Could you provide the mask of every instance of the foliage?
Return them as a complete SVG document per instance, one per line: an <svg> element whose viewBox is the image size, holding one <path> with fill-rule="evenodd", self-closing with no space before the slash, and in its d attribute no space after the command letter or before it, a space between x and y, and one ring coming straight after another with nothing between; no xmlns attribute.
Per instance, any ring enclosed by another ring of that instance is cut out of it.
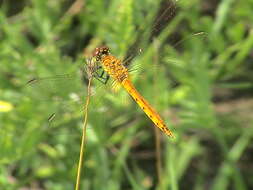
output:
<svg viewBox="0 0 253 190"><path fill-rule="evenodd" d="M175 2L157 1L112 0L108 1L93 0L87 1L78 0L74 1L23 0L21 1L3 1L0 10L0 150L0 189L19 189L23 187L51 189L72 189L74 185L80 144L84 102L87 83L84 73L85 58L91 54L91 50L103 43L108 45L114 55L122 59L130 55L139 54L136 58L130 61L134 71L132 78L137 88L159 112L176 135L176 139L170 139L162 135L162 183L158 184L156 169L155 144L152 124L123 90L113 93L108 87L104 87L97 81L93 81L94 93L90 107L85 158L82 185L82 189L202 189L253 189L253 184L251 179L253 175L252 162L252 109L253 105L252 96L252 75L253 19L252 14L253 4L252 0L237 1L229 0L217 1L183 0ZM25 83L35 77L52 77L51 79L28 85ZM57 113L51 123L47 119L53 113ZM192 35L202 31L206 35Z"/></svg>

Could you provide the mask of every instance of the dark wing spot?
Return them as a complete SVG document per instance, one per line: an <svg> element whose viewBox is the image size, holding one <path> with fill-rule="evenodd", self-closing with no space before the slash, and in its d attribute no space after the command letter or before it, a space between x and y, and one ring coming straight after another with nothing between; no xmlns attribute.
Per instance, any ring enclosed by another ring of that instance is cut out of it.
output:
<svg viewBox="0 0 253 190"><path fill-rule="evenodd" d="M53 114L51 114L48 118L48 122L52 122L56 115L54 112Z"/></svg>
<svg viewBox="0 0 253 190"><path fill-rule="evenodd" d="M32 78L34 79L31 79L25 83L28 85L34 83L36 83L38 81L37 78Z"/></svg>

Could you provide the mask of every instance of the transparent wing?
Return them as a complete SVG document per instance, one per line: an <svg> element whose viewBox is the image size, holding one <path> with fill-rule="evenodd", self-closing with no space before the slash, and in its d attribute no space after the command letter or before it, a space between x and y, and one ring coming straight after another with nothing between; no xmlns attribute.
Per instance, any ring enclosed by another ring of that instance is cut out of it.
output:
<svg viewBox="0 0 253 190"><path fill-rule="evenodd" d="M68 135L80 137L81 130L83 118L84 108L84 104L87 97L87 85L88 81L86 68L82 71L77 70L77 71L71 73L51 76L35 77L32 78L26 82L24 82L23 90L24 94L34 105L32 108L37 114L41 116L41 120L44 120L45 126L42 126L42 130L46 132L51 132L47 134L66 136ZM102 112L105 110L105 106L103 104L104 101L112 101L116 99L112 90L114 85L115 84L113 80L109 80L106 85L98 81L94 76L92 83L91 103L92 105L91 112ZM97 73L98 75L101 73Z"/></svg>
<svg viewBox="0 0 253 190"><path fill-rule="evenodd" d="M69 74L59 75L47 77L35 77L29 80L24 86L23 91L24 89L24 94L28 97L39 106L41 106L45 113L43 114L45 118L49 121L53 120L52 114L59 114L63 115L62 119L65 119L65 113L69 112L73 114L75 109L80 111L80 104L83 98L85 98L85 94L84 94L86 86L86 80L80 74L76 73Z"/></svg>
<svg viewBox="0 0 253 190"><path fill-rule="evenodd" d="M178 41L174 41L176 42L172 44L161 44L161 41L158 39L154 39L147 50L140 49L134 54L138 56L136 56L131 59L127 59L123 62L127 67L133 79L140 76L144 75L144 73L149 73L150 69L152 71L156 71L160 69L165 69L169 70L168 66L167 68L169 62L170 63L174 64L179 61L180 61L180 51L182 47L179 46L183 46L188 44L186 43L193 43L192 41L196 38L203 40L208 34L204 32L198 32L191 34L187 35L184 39ZM168 58L165 61L164 57Z"/></svg>

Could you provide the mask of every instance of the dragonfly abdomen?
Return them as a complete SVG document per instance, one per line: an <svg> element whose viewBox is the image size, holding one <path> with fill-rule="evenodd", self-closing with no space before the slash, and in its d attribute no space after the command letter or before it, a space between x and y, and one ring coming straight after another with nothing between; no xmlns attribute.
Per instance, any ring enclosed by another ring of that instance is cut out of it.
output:
<svg viewBox="0 0 253 190"><path fill-rule="evenodd" d="M139 106L145 113L153 122L157 127L167 135L171 137L173 137L173 133L168 129L165 123L154 109L140 94L135 88L129 79L125 79L122 83L122 85L128 92Z"/></svg>

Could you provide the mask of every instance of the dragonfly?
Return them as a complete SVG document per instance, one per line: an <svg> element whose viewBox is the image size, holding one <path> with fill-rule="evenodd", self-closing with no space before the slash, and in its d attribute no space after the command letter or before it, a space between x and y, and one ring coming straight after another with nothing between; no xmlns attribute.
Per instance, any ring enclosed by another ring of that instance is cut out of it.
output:
<svg viewBox="0 0 253 190"><path fill-rule="evenodd" d="M98 63L101 63L103 69L106 73L108 75L104 76L104 72L103 71L101 75L95 75L95 77L102 81L106 84L110 76L111 77L119 84L131 95L133 99L139 106L144 112L152 121L155 125L157 127L165 134L170 137L174 136L171 130L167 128L167 127L164 121L157 112L149 103L137 90L134 86L130 79L129 74L128 68L124 66L121 60L110 54L110 52L109 47L105 46L101 46L101 47L96 48L93 53L93 59L92 60Z"/></svg>

